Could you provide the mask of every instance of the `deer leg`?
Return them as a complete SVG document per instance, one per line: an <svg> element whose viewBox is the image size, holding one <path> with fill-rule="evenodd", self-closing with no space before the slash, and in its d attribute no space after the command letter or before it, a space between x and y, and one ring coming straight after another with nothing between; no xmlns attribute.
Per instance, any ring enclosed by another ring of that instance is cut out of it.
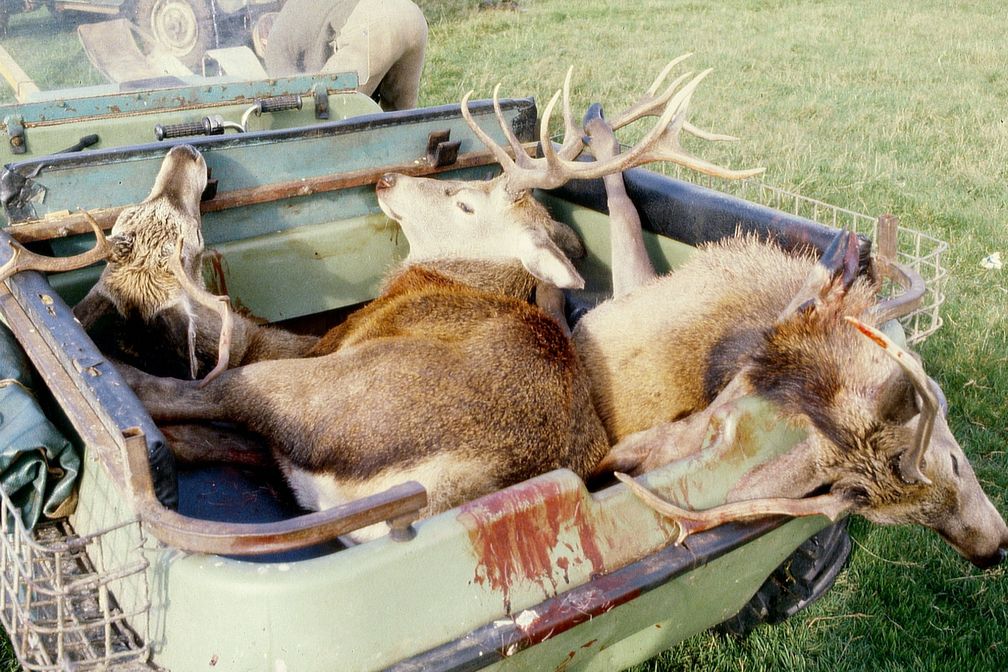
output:
<svg viewBox="0 0 1008 672"><path fill-rule="evenodd" d="M696 453L704 447L704 439L709 430L713 408L709 408L677 421L663 423L652 428L631 434L612 447L605 457L593 470L593 476L600 476L619 471L639 475Z"/></svg>
<svg viewBox="0 0 1008 672"><path fill-rule="evenodd" d="M731 403L750 392L744 376L741 372L734 377L708 406L681 419L662 423L651 428L628 435L618 442L592 471L592 476L601 476L616 471L639 475L710 448L712 444L706 443L712 432L716 432L717 442L714 446L730 446L734 439L733 424L727 421Z"/></svg>
<svg viewBox="0 0 1008 672"><path fill-rule="evenodd" d="M535 291L535 297L536 305L551 317L557 323L568 338L572 335L566 320L564 312L565 298L561 289L549 283L543 282L538 282Z"/></svg>
<svg viewBox="0 0 1008 672"><path fill-rule="evenodd" d="M271 455L261 441L257 441L246 433L239 430L212 425L196 424L172 424L159 427L168 442L174 456L181 462L191 464L222 463L234 465L239 464L256 467L269 467L272 463Z"/></svg>
<svg viewBox="0 0 1008 672"><path fill-rule="evenodd" d="M613 296L617 298L631 292L656 276L644 244L639 214L627 193L621 171L603 176L610 219L610 231ZM585 126L589 134L591 150L598 161L609 161L619 154L620 147L611 127L602 119L600 108L596 105L591 108L585 117L591 117Z"/></svg>
<svg viewBox="0 0 1008 672"><path fill-rule="evenodd" d="M679 507L661 498L625 474L616 472L615 476L648 506L659 513L676 521L680 530L674 544L679 545L691 534L713 528L728 522L750 520L772 515L786 515L796 517L822 514L834 522L853 509L853 504L836 494L831 494L799 499L782 497L733 502L701 511L694 511Z"/></svg>

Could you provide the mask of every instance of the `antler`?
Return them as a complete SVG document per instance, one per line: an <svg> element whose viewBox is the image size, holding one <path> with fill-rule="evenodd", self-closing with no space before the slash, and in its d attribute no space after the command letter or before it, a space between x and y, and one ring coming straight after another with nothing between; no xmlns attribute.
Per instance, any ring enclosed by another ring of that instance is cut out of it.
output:
<svg viewBox="0 0 1008 672"><path fill-rule="evenodd" d="M184 298L183 302L189 321L189 347L191 375L195 378L197 371L195 344L196 333L193 321L195 316L189 303L190 299L217 312L221 320L221 325L218 343L218 359L216 365L201 381L198 386L203 387L227 369L230 357L230 348L233 331L233 320L228 297L214 295L193 281L185 271L182 265L182 254L184 238L180 236L177 240L175 254L168 257L169 269L178 281Z"/></svg>
<svg viewBox="0 0 1008 672"><path fill-rule="evenodd" d="M638 101L618 115L611 124L612 129L616 130L646 116L660 116L662 107L672 95L678 80L666 89L662 96L656 96L657 90L674 67L684 60L692 56L692 53L686 53L669 62ZM728 135L712 133L696 127L686 120L681 129L699 138L711 141L738 141L736 137Z"/></svg>
<svg viewBox="0 0 1008 672"><path fill-rule="evenodd" d="M711 71L707 70L691 78L690 72L680 75L658 96L656 91L672 68L689 55L671 61L641 99L617 117L611 128L618 129L644 116L659 116L658 121L639 143L626 152L603 161L579 162L574 160L583 148L584 129L575 121L571 112L569 91L572 69L568 70L562 89L556 92L545 108L540 128L540 141L544 157L530 158L503 117L499 101L499 85L494 89L493 102L498 122L515 155L514 159L474 121L468 106L472 91L466 93L461 103L462 116L475 134L495 156L505 172L508 191L514 195L533 188L555 188L572 179L594 179L652 161L670 161L709 175L740 180L760 173L763 169L731 170L690 155L680 145L678 135L685 128L689 102L697 86ZM559 149L554 147L548 136L549 121L561 95L563 99L564 138ZM723 140L731 137L711 134L691 126L687 130L707 139Z"/></svg>
<svg viewBox="0 0 1008 672"><path fill-rule="evenodd" d="M803 498L768 498L735 502L700 511L694 511L679 507L659 497L626 474L616 472L615 476L647 505L659 513L675 520L680 530L673 544L679 545L691 534L711 529L725 523L759 518L771 515L786 515L796 517L812 515L823 515L834 521L851 510L852 505L840 496L832 494Z"/></svg>
<svg viewBox="0 0 1008 672"><path fill-rule="evenodd" d="M32 270L44 272L62 272L85 267L102 260L107 259L112 252L112 246L106 238L99 224L88 211L83 211L96 236L96 245L89 251L69 257L50 257L33 253L11 239L12 256L0 267L0 281L5 280L15 274L27 270Z"/></svg>
<svg viewBox="0 0 1008 672"><path fill-rule="evenodd" d="M930 484L932 482L921 471L924 456L929 445L934 424L940 404L938 397L929 383L929 379L919 361L877 329L850 316L844 318L861 333L884 350L906 373L922 401L922 406L915 436L914 445L901 456L899 467L902 479L908 483Z"/></svg>

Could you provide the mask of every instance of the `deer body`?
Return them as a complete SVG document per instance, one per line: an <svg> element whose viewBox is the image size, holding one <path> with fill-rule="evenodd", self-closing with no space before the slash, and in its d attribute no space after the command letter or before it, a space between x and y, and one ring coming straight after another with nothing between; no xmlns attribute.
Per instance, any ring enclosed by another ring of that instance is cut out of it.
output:
<svg viewBox="0 0 1008 672"><path fill-rule="evenodd" d="M574 329L574 340L592 380L593 398L613 443L633 433L686 416L707 407L734 376L763 337L763 331L792 300L816 261L809 256L795 256L754 239L738 238L700 248L682 268L649 281L626 294L603 303L587 313Z"/></svg>
<svg viewBox="0 0 1008 672"><path fill-rule="evenodd" d="M703 73L678 90L686 75L640 105L625 121L662 109L660 123L630 155L601 165L573 161L582 148L582 136L569 111L569 74L563 90L566 139L558 152L544 139L545 158L530 159L497 108L501 128L516 155L513 161L471 118L465 97L460 111L474 133L500 159L505 174L486 182L445 181L386 175L375 185L380 208L399 223L410 244L410 253L377 299L318 341L309 360L276 360L228 370L204 386L180 380L159 379L126 368L126 377L157 421L222 420L236 421L265 437L301 504L317 509L382 489L405 478L417 479L429 490L429 514L556 467L566 467L585 477L608 450L608 440L592 404L588 382L562 319L559 289L583 287L584 282L569 259L584 251L571 229L554 221L530 193L536 187L558 186L569 179L598 177L650 159L667 138L664 127L677 123ZM546 109L542 126L545 135L549 114L561 95L559 91ZM536 306L526 301L534 287Z"/></svg>
<svg viewBox="0 0 1008 672"><path fill-rule="evenodd" d="M472 287L438 271L436 263L407 266L391 277L381 295L320 340L320 350L329 353L315 358L262 362L226 371L202 388L193 382L155 378L127 370L127 377L156 421L231 420L266 437L300 504L318 510L381 490L407 479L419 480L429 491L428 514L441 511L504 486L562 466L585 476L609 448L592 406L589 391L571 342L552 318L525 300ZM372 530L356 536L365 539L380 531Z"/></svg>

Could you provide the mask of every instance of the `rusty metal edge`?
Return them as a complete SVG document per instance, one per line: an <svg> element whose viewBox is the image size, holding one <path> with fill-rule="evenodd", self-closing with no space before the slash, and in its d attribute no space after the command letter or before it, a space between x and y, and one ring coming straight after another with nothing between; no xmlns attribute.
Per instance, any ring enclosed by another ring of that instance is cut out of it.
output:
<svg viewBox="0 0 1008 672"><path fill-rule="evenodd" d="M746 544L786 523L788 518L774 517L746 524L730 524L692 536L684 546L669 546L632 563L528 608L539 616L526 628L519 626L513 617L494 621L446 643L386 668L386 672L470 672L486 667L571 629L657 588Z"/></svg>

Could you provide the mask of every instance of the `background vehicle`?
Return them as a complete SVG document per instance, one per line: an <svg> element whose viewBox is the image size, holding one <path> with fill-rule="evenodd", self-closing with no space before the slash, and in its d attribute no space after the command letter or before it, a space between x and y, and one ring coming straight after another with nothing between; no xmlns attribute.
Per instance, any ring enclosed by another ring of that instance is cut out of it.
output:
<svg viewBox="0 0 1008 672"><path fill-rule="evenodd" d="M22 11L32 11L42 6L68 21L91 22L97 19L123 18L132 23L138 35L146 44L147 49L161 48L189 67L198 67L205 52L211 49L252 43L251 31L257 20L265 13L279 10L283 0L5 0L0 5L0 31L6 31L11 16ZM122 31L124 26L117 24L114 30Z"/></svg>

